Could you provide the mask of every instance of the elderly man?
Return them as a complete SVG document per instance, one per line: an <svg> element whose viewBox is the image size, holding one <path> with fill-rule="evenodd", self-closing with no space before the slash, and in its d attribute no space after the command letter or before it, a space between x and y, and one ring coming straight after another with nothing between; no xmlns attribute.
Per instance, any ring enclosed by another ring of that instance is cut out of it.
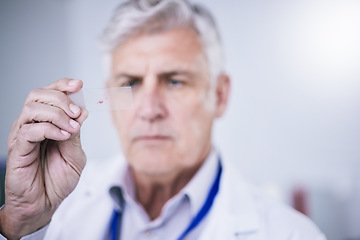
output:
<svg viewBox="0 0 360 240"><path fill-rule="evenodd" d="M220 40L214 21L207 10L199 6L191 5L184 0L143 1L137 0L121 4L103 35L102 40L111 61L111 74L107 83L108 87L132 86L134 108L129 111L113 111L113 120L121 140L123 155L89 164L82 173L87 159L80 145L80 127L88 115L87 111L76 106L66 94L79 91L82 87L81 80L63 79L30 93L18 118L13 125L9 138L5 204L0 212L1 234L8 239L128 239L209 239L286 240L290 239L321 240L326 239L308 219L291 209L265 197L240 179L226 160L222 158L212 145L211 140L213 121L224 113L227 103L230 85L228 76L222 72Z"/></svg>

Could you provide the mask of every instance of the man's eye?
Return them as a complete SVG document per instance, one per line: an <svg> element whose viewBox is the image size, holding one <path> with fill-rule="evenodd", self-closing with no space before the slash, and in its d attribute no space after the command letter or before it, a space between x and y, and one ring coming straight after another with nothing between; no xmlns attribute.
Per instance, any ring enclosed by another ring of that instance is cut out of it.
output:
<svg viewBox="0 0 360 240"><path fill-rule="evenodd" d="M184 84L183 81L181 81L174 79L169 79L168 82L169 85L172 86L179 87L177 86L182 86Z"/></svg>
<svg viewBox="0 0 360 240"><path fill-rule="evenodd" d="M126 82L124 84L125 87L136 87L139 83L140 82L139 79L131 79Z"/></svg>

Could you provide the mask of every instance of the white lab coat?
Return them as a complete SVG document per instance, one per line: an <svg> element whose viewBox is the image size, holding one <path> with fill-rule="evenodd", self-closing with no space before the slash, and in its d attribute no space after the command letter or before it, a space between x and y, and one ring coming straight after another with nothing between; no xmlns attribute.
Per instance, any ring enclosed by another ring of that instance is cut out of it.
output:
<svg viewBox="0 0 360 240"><path fill-rule="evenodd" d="M309 219L285 205L265 196L241 179L239 175L230 165L227 161L222 160L223 170L219 191L208 217L207 223L203 230L200 240L288 240L325 240L324 236ZM108 193L109 187L116 182L120 169L125 167L125 163L118 156L108 161L98 161L88 164L79 184L75 190L60 206L54 215L44 239L55 240L66 240L70 239L85 240L102 240L109 227L109 223L114 204Z"/></svg>

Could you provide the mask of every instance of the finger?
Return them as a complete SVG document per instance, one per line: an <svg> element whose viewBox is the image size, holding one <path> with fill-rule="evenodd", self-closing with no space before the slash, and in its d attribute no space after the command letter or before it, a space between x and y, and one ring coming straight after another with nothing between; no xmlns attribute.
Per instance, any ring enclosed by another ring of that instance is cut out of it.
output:
<svg viewBox="0 0 360 240"><path fill-rule="evenodd" d="M68 132L57 127L51 123L43 122L39 123L34 123L26 124L22 126L18 133L17 140L17 155L22 157L30 155L34 152L34 148L39 146L38 142L44 141L46 139L57 141L62 141L64 145L70 147L68 152L71 157L67 157L70 161L74 162L73 158L77 158L78 155L84 154L81 147L80 136L80 129L76 132L71 134ZM82 113L76 120L81 125L85 121L88 116L88 110L83 109ZM77 170L81 170L85 162L79 163L72 163Z"/></svg>
<svg viewBox="0 0 360 240"><path fill-rule="evenodd" d="M17 140L17 156L25 156L31 153L35 147L36 144L47 139L58 141L64 141L70 138L71 134L66 131L61 129L50 123L42 122L43 123L38 123L26 124L21 127L18 133Z"/></svg>
<svg viewBox="0 0 360 240"><path fill-rule="evenodd" d="M10 133L7 140L8 147L8 151L11 152L14 148L16 144L16 136L18 132L19 128L18 120L16 120L12 125Z"/></svg>
<svg viewBox="0 0 360 240"><path fill-rule="evenodd" d="M63 92L75 92L79 91L82 87L83 86L83 82L82 81L77 79L63 78L48 85L43 88L47 89L51 89Z"/></svg>
<svg viewBox="0 0 360 240"><path fill-rule="evenodd" d="M53 124L59 128L68 132L73 133L77 132L80 128L80 124L76 121L68 116L63 110L57 107L35 102L32 102L25 105L23 111L19 117L19 121L20 127L24 124L44 122L48 122Z"/></svg>
<svg viewBox="0 0 360 240"><path fill-rule="evenodd" d="M84 152L81 147L75 147L71 144L64 145L62 144L70 141L66 141L62 142L59 142L57 146L55 146L56 142L49 142L48 147L49 151L47 153L47 160L45 163L45 167L49 170L45 172L45 179L53 179L53 181L59 181L66 182L67 185L56 189L56 192L53 192L54 189L50 188L46 188L49 194L56 194L57 197L63 198L67 196L75 187L84 168L86 163L86 156Z"/></svg>
<svg viewBox="0 0 360 240"><path fill-rule="evenodd" d="M64 110L68 116L69 115L72 118L76 118L80 116L81 109L73 103L69 97L63 92L57 90L49 89L35 89L30 92L30 93L27 98L24 105L31 104L29 103L36 102L46 104L48 105L57 107Z"/></svg>
<svg viewBox="0 0 360 240"><path fill-rule="evenodd" d="M19 116L17 120L13 124L10 133L8 137L8 150L11 151L16 145L15 143L19 129L25 124L36 122L51 122L56 124L60 128L71 133L71 132L75 132L79 129L78 124L82 124L82 122L88 117L86 112L85 119L80 108L78 114L74 114L72 115L77 116L76 120L72 120L67 116L61 113L61 109L49 106L43 105L39 103L29 103L25 105L24 104L24 108L22 112ZM54 112L47 113L47 110L54 111L58 113L52 113ZM64 115L64 117L60 116ZM71 127L70 129L69 124ZM37 112L40 111L40 113Z"/></svg>
<svg viewBox="0 0 360 240"><path fill-rule="evenodd" d="M58 147L64 160L80 175L86 163L86 156L82 148L80 138L80 132L79 132L75 134L72 134L70 139L66 141L63 141L58 143Z"/></svg>
<svg viewBox="0 0 360 240"><path fill-rule="evenodd" d="M8 159L14 159L7 162L7 166L9 166L9 169L16 169L24 167L29 166L37 160L40 152L40 149L41 145L39 144L31 144L31 143L27 145L28 150L26 154L21 154L24 152L22 151L18 152L19 148L15 151L9 152Z"/></svg>
<svg viewBox="0 0 360 240"><path fill-rule="evenodd" d="M84 161L80 159L84 159L84 155L85 155L81 146L80 129L78 132L71 134L70 138L66 141L60 142L59 144L59 148L62 153L62 155L77 172L81 171L84 166L86 161L86 156ZM87 118L89 113L86 109L82 109L82 112L80 116L76 120L81 126L83 123ZM69 149L74 149L70 152Z"/></svg>
<svg viewBox="0 0 360 240"><path fill-rule="evenodd" d="M68 140L59 144L59 147L61 151L64 147L64 149L68 149L68 147L79 147L77 148L81 149L80 128L78 132L72 133ZM81 126L88 116L88 112L85 108L84 110L83 108L82 113L76 121L79 122L80 126ZM72 153L70 155L75 156ZM69 156L69 158L71 158L73 157ZM63 153L65 154L64 156L67 154ZM66 152L65 150L64 152Z"/></svg>
<svg viewBox="0 0 360 240"><path fill-rule="evenodd" d="M87 110L83 108L81 109L81 113L79 117L75 119L80 125L81 127L82 125L87 118L88 118L89 114L88 110Z"/></svg>
<svg viewBox="0 0 360 240"><path fill-rule="evenodd" d="M80 130L75 133L72 133L68 141L61 144L64 144L62 145L70 144L74 146L76 146L81 147ZM85 108L84 110L83 108L82 113L76 120L80 125L81 126L88 116L88 112Z"/></svg>

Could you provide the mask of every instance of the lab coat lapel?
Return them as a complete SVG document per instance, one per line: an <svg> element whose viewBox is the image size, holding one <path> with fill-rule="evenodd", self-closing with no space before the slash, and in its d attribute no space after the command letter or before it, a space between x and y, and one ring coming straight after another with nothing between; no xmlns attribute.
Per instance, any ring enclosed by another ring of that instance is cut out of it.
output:
<svg viewBox="0 0 360 240"><path fill-rule="evenodd" d="M244 240L250 240L261 239L259 235L260 220L256 209L254 200L251 196L249 187L241 178L237 172L232 170L231 166L228 168L226 162L222 161L223 167L223 173L221 179L219 191L209 216L207 224L200 239L201 240L222 239L233 240L231 239Z"/></svg>

